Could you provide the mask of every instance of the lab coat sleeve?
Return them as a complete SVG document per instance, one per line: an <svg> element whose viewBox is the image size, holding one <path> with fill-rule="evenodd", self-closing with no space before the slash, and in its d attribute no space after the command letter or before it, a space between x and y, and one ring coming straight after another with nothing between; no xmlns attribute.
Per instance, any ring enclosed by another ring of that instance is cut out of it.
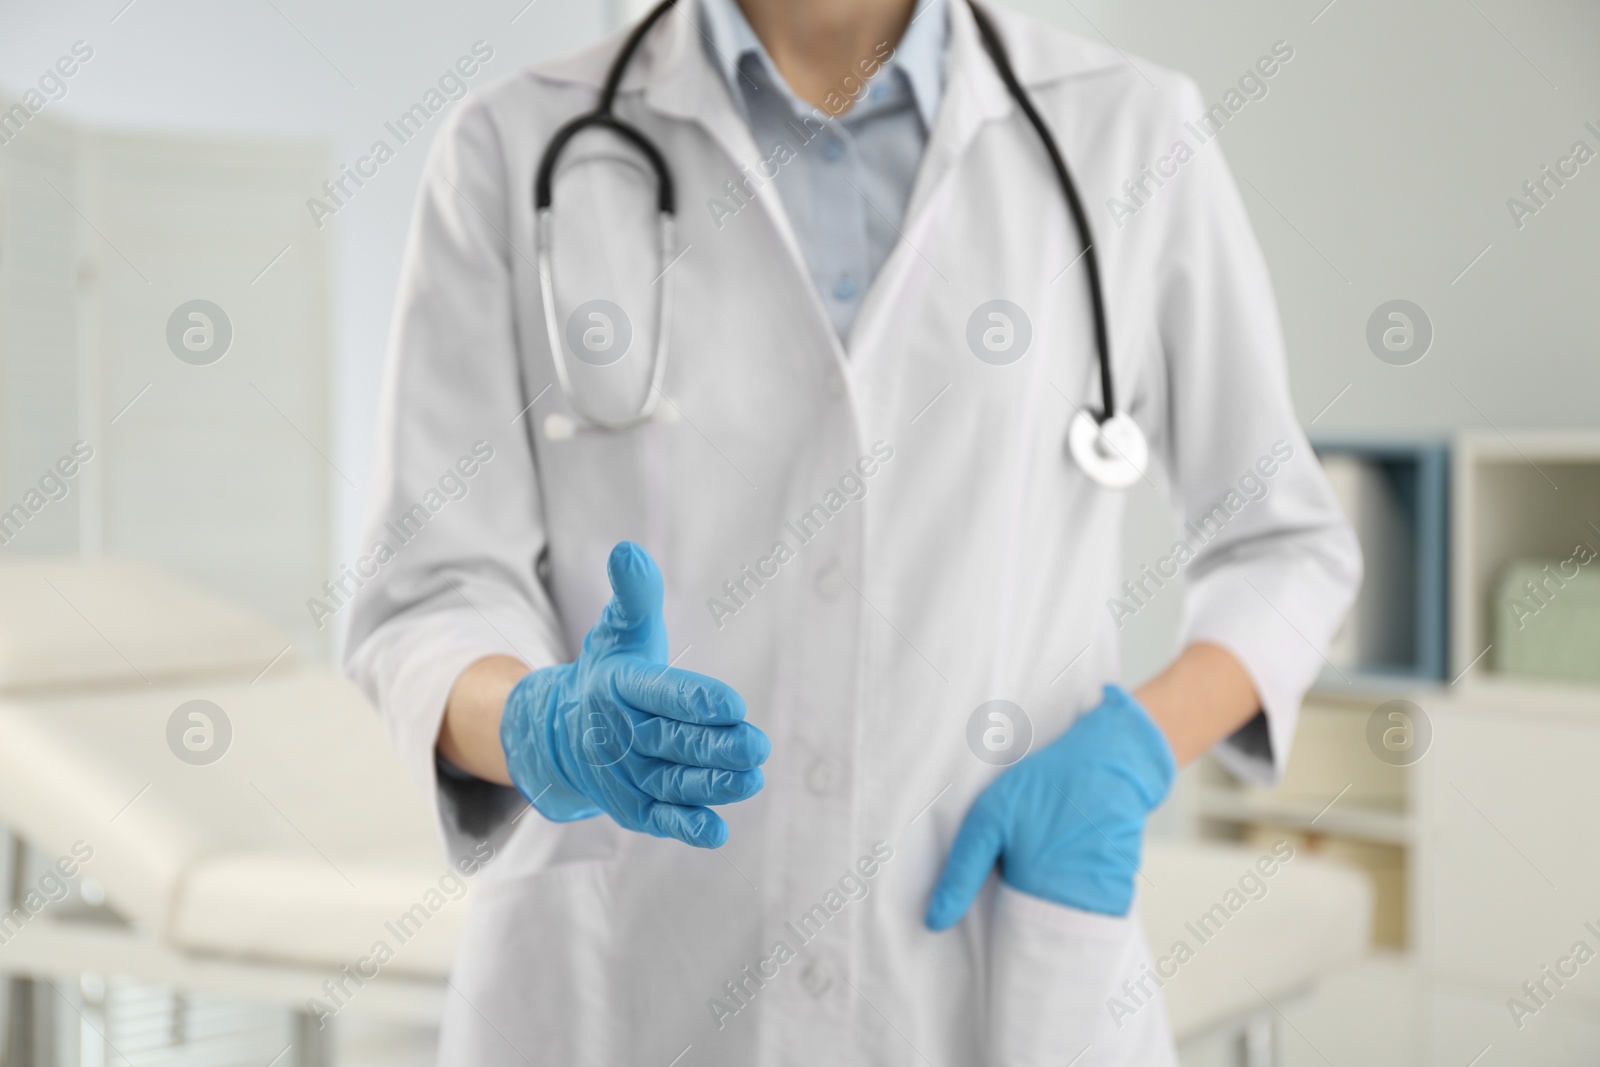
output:
<svg viewBox="0 0 1600 1067"><path fill-rule="evenodd" d="M1169 188L1161 255L1157 314L1167 380L1167 422L1157 448L1185 521L1181 540L1195 551L1184 571L1189 586L1183 626L1184 643L1211 642L1237 656L1254 683L1263 708L1249 724L1217 746L1214 754L1235 774L1253 783L1272 784L1283 772L1303 695L1325 664L1324 655L1353 598L1361 578L1360 549L1297 420L1288 389L1283 340L1267 267L1218 141L1202 144ZM1182 80L1180 114L1200 116L1206 108L1192 81Z"/></svg>
<svg viewBox="0 0 1600 1067"><path fill-rule="evenodd" d="M534 458L526 431L525 396L515 338L512 283L508 187L497 132L486 110L468 97L441 130L426 167L402 268L383 385L373 489L355 572L375 571L351 600L345 670L376 705L413 779L435 800L446 845L454 859L469 853L474 842L501 834L521 804L513 789L482 782L438 764L434 749L450 688L466 666L488 655L513 655L535 669L566 660L555 610L535 572L545 538Z"/></svg>

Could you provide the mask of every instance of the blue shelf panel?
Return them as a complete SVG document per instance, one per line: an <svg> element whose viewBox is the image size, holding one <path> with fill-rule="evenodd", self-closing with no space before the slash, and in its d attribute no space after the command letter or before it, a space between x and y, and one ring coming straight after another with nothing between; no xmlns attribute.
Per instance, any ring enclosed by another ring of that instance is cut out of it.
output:
<svg viewBox="0 0 1600 1067"><path fill-rule="evenodd" d="M1374 467L1398 499L1405 526L1408 556L1397 569L1409 577L1412 588L1395 599L1409 610L1408 638L1388 656L1353 665L1353 670L1369 676L1387 676L1399 679L1443 680L1447 670L1449 610L1449 505L1450 447L1447 441L1434 439L1333 436L1313 438L1312 444L1319 457L1346 456ZM1363 551L1370 553L1379 547L1363 544ZM1363 597L1381 594L1364 589Z"/></svg>

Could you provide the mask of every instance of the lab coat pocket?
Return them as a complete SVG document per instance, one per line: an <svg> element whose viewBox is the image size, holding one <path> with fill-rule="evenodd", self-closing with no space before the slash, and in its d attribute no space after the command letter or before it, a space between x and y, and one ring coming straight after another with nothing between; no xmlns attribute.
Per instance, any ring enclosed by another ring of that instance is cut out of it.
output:
<svg viewBox="0 0 1600 1067"><path fill-rule="evenodd" d="M1129 1065L1152 1067L1177 1063L1160 995L1141 997L1137 1006L1123 990L1124 981L1138 982L1148 971L1149 952L1136 909L1123 918L1092 913L1052 903L1000 883L996 897L990 946L989 1019L988 1043L990 1067ZM1153 979L1144 982L1154 992Z"/></svg>
<svg viewBox="0 0 1600 1067"><path fill-rule="evenodd" d="M615 895L619 874L614 858L585 858L557 862L532 873L503 878L475 893L453 972L441 1036L441 1065L484 1067L517 1067L529 1061L521 1050L538 1050L542 1063L595 1067L629 1061L629 1035L616 1026L615 1005L627 1002L627 969L619 966Z"/></svg>

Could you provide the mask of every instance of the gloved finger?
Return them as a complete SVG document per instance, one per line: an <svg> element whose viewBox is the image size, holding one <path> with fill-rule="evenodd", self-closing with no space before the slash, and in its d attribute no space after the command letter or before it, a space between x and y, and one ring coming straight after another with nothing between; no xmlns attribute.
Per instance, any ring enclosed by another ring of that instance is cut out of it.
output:
<svg viewBox="0 0 1600 1067"><path fill-rule="evenodd" d="M1000 855L1004 844L1004 831L1000 820L980 799L969 813L956 837L942 875L932 894L925 921L930 929L937 931L946 929L958 922L967 912Z"/></svg>
<svg viewBox="0 0 1600 1067"><path fill-rule="evenodd" d="M696 672L669 667L625 656L613 662L611 675L612 685L618 697L633 708L681 721L709 725L727 725L744 721L746 708L742 697L731 687L717 679Z"/></svg>
<svg viewBox="0 0 1600 1067"><path fill-rule="evenodd" d="M681 806L663 802L658 802L651 805L645 821L645 829L656 836L673 838L695 847L706 848L718 848L727 841L729 827L721 817L707 807Z"/></svg>
<svg viewBox="0 0 1600 1067"><path fill-rule="evenodd" d="M651 662L666 663L666 628L662 614L663 580L656 563L643 548L629 541L621 541L613 549L606 564L613 595L584 641L584 651L597 656L619 651L632 652Z"/></svg>
<svg viewBox="0 0 1600 1067"><path fill-rule="evenodd" d="M764 763L771 751L771 741L760 729L746 722L728 726L704 726L637 712L633 715L633 751L679 764L723 770L739 771L752 769Z"/></svg>
<svg viewBox="0 0 1600 1067"><path fill-rule="evenodd" d="M735 803L755 796L764 785L764 777L760 769L733 771L694 767L654 759L642 758L631 762L631 769L637 787L656 799L673 804L699 806Z"/></svg>

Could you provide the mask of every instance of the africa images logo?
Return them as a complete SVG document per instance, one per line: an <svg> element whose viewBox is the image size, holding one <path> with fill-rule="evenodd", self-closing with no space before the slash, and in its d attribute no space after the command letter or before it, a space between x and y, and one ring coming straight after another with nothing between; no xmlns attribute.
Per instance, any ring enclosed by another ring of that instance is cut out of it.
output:
<svg viewBox="0 0 1600 1067"><path fill-rule="evenodd" d="M438 77L435 87L428 87L419 99L392 121L384 122L384 128L394 141L386 137L377 138L365 153L349 164L341 163L336 176L322 183L323 198L314 196L307 199L306 206L312 221L319 230L325 226L327 219L337 215L368 181L378 176L380 168L396 157L398 148L417 138L434 117L446 109L449 103L466 95L468 80L494 57L494 49L486 41L478 40L472 44L469 55L462 55Z"/></svg>

